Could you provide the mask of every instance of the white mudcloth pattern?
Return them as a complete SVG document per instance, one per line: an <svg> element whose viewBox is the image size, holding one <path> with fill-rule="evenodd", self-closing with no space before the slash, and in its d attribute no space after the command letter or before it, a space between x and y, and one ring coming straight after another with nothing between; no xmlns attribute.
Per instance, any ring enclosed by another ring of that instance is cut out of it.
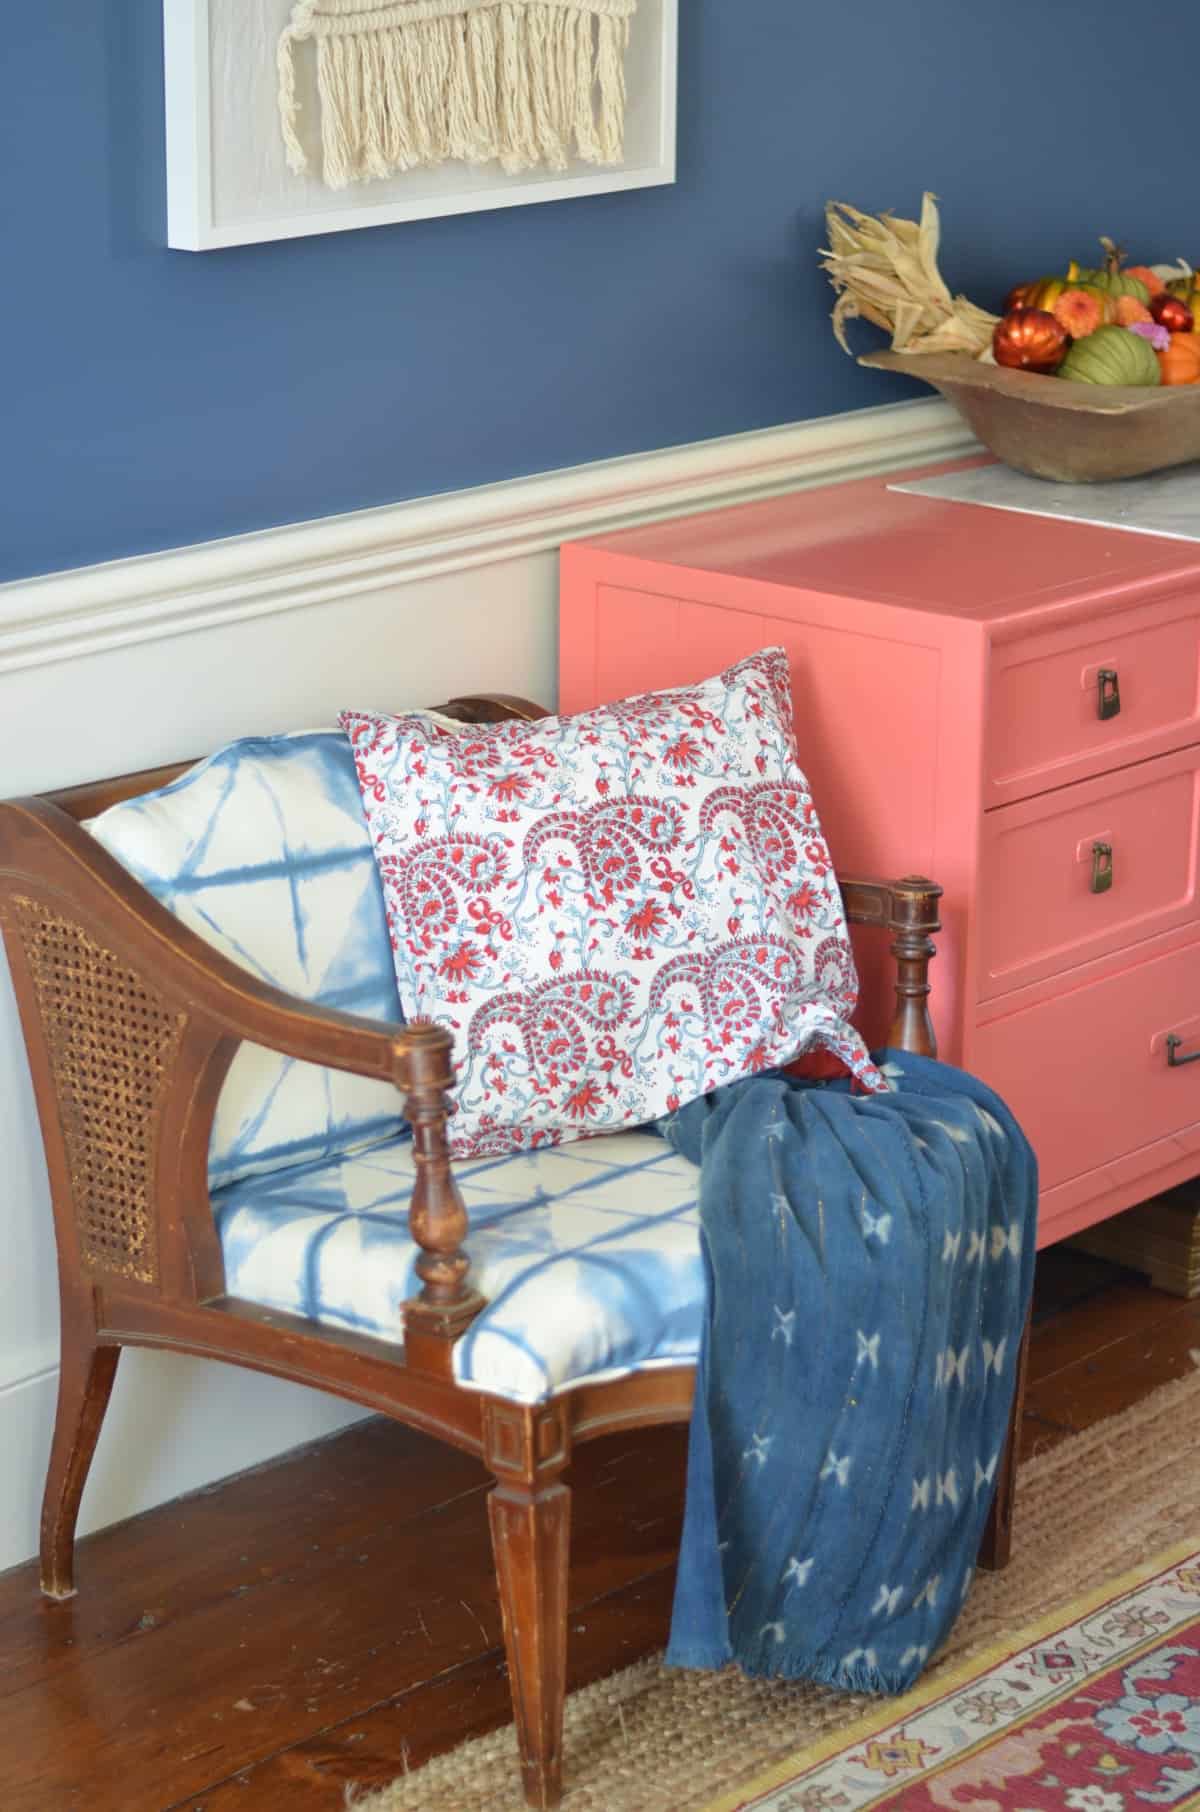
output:
<svg viewBox="0 0 1200 1812"><path fill-rule="evenodd" d="M314 40L321 119L323 180L331 189L457 158L474 164L497 160L509 174L541 165L561 171L574 156L599 165L622 162L625 113L625 54L637 0L403 0L379 7L352 0L298 0L278 47L279 111L290 168L301 174L310 164L298 132L296 45Z"/></svg>

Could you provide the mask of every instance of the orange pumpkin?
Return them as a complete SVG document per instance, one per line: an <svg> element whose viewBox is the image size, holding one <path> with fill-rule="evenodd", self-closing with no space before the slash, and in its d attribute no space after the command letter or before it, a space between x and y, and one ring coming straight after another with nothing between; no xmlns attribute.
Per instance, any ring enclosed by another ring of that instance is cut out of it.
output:
<svg viewBox="0 0 1200 1812"><path fill-rule="evenodd" d="M1129 266L1124 269L1124 276L1137 278L1144 284L1152 298L1164 291L1165 286L1162 280L1150 267L1140 266Z"/></svg>
<svg viewBox="0 0 1200 1812"><path fill-rule="evenodd" d="M1156 353L1163 385L1179 385L1200 382L1200 334L1172 334L1168 347Z"/></svg>

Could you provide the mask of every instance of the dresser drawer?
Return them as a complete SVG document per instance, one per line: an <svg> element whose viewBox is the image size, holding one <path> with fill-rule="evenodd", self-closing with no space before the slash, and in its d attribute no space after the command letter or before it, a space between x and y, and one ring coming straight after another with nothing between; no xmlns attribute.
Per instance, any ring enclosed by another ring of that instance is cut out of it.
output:
<svg viewBox="0 0 1200 1812"><path fill-rule="evenodd" d="M1200 818L1200 744L1188 749L985 814L982 831L979 900L979 998L986 1000L1171 929L1197 917L1197 831Z"/></svg>
<svg viewBox="0 0 1200 1812"><path fill-rule="evenodd" d="M985 807L990 808L1176 748L1200 738L1200 600L1173 598L1076 627L993 646Z"/></svg>
<svg viewBox="0 0 1200 1812"><path fill-rule="evenodd" d="M1200 1126L1200 1063L1169 1068L1167 1038L1173 1034L1183 1040L1178 1057L1200 1050L1200 942L975 1028L967 1054L967 1065L997 1090L1013 1110L1037 1151L1042 1192L1160 1140L1178 1136L1182 1148L1196 1145L1194 1129Z"/></svg>

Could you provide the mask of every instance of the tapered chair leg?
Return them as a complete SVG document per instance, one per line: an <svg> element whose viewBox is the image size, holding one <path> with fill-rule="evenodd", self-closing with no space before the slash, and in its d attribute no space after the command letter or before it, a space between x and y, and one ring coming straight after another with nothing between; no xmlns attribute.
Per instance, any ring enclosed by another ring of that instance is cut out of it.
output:
<svg viewBox="0 0 1200 1812"><path fill-rule="evenodd" d="M42 1509L41 1532L41 1589L46 1596L57 1601L74 1595L74 1542L80 1503L111 1394L121 1348L93 1344L89 1336L78 1340L64 1334L56 1420Z"/></svg>
<svg viewBox="0 0 1200 1812"><path fill-rule="evenodd" d="M567 1597L570 1512L570 1489L559 1482L528 1489L507 1480L495 1486L489 1498L489 1514L525 1794L529 1806L543 1812L559 1806L562 1793L562 1734L566 1673Z"/></svg>
<svg viewBox="0 0 1200 1812"><path fill-rule="evenodd" d="M1007 1436L1001 1458L994 1496L978 1554L978 1564L982 1569L992 1571L1004 1570L1011 1558L1015 1496L1031 1330L1031 1323L1027 1321L1017 1361L1017 1380Z"/></svg>

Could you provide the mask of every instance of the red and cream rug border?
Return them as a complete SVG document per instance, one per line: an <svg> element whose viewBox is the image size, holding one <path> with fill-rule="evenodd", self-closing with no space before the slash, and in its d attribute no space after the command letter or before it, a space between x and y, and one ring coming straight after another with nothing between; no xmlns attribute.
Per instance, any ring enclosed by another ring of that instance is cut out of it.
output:
<svg viewBox="0 0 1200 1812"><path fill-rule="evenodd" d="M836 1805L838 1812L865 1812L897 1802L897 1795L918 1778L928 1779L995 1745L1006 1733L1076 1693L1090 1676L1128 1664L1170 1639L1173 1630L1195 1622L1200 1611L1200 1551L1194 1538L1175 1545L1142 1566L1072 1602L945 1673L938 1673L898 1701L889 1701L705 1808L705 1812L801 1812ZM947 1721L948 1706L973 1685L987 1696L986 1679L1021 1661L1028 1651L1036 1652L1030 1679L1019 1703L994 1692L981 1706L982 1735L961 1720ZM1089 1626L1103 1610L1116 1617L1124 1607L1128 1613L1107 1641L1109 1651L1096 1666L1080 1665L1079 1654ZM1200 1812L1199 1791L1173 1803L1170 1812ZM1152 1599L1156 1602L1153 1623L1141 1606L1124 1601ZM937 1748L938 1760L931 1769L923 1759ZM923 1740L936 1728L937 1745Z"/></svg>

